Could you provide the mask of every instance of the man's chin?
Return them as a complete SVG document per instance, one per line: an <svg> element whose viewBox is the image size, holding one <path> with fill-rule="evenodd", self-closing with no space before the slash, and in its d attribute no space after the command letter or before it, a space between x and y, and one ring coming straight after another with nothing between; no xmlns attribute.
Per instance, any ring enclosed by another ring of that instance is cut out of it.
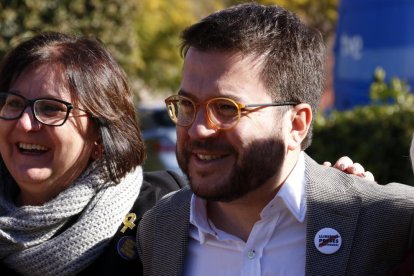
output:
<svg viewBox="0 0 414 276"><path fill-rule="evenodd" d="M227 198L227 196L220 193L213 192L209 191L209 192L201 190L195 190L192 188L194 194L198 197L210 202L227 202L232 201Z"/></svg>
<svg viewBox="0 0 414 276"><path fill-rule="evenodd" d="M191 174L188 176L190 181L189 181L191 189L195 195L199 197L209 201L213 201L220 200L223 196L222 192L223 188L220 188L220 184L216 179L209 177L202 177L199 175L195 174Z"/></svg>
<svg viewBox="0 0 414 276"><path fill-rule="evenodd" d="M205 200L210 201L226 202L230 202L237 199L243 196L231 189L232 187L227 185L223 178L221 178L221 181L204 181L200 182L196 180L190 178L190 185L191 189L196 196Z"/></svg>

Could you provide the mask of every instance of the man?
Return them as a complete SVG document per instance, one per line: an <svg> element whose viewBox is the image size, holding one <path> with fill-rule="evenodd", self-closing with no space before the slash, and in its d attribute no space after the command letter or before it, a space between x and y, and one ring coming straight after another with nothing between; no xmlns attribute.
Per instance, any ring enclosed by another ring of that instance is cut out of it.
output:
<svg viewBox="0 0 414 276"><path fill-rule="evenodd" d="M180 167L188 177L191 190L186 188L165 198L144 216L139 227L138 242L145 275L358 275L383 274L400 261L411 246L414 199L413 189L403 185L382 186L343 173L335 169L319 165L303 152L311 143L312 116L319 103L323 79L324 45L320 34L304 25L293 13L276 6L266 6L250 3L229 8L210 15L183 32L183 51L185 58L181 86L177 95L169 97L166 102L169 115L177 125L177 157Z"/></svg>

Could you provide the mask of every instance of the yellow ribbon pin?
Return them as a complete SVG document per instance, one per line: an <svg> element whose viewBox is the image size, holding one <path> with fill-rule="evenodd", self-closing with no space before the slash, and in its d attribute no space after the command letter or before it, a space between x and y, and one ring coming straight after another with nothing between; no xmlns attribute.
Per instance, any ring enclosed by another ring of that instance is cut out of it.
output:
<svg viewBox="0 0 414 276"><path fill-rule="evenodd" d="M132 230L136 225L135 226L134 222L136 219L136 214L134 213L130 213L124 218L123 222L124 226L123 227L120 231L120 232L125 233L125 232L128 228Z"/></svg>

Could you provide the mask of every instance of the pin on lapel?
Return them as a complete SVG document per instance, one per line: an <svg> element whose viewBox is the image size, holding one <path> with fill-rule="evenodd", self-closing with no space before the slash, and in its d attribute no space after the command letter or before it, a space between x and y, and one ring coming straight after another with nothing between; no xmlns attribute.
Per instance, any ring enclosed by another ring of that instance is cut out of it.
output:
<svg viewBox="0 0 414 276"><path fill-rule="evenodd" d="M332 254L336 252L340 249L342 243L342 239L338 231L332 228L323 228L317 232L314 239L314 243L317 250L324 254Z"/></svg>

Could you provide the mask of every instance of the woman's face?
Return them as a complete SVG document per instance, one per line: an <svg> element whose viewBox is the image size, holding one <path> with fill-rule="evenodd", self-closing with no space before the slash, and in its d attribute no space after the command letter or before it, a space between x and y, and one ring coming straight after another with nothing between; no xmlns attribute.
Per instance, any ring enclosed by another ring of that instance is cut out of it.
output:
<svg viewBox="0 0 414 276"><path fill-rule="evenodd" d="M22 205L40 205L51 199L69 186L85 169L90 159L94 144L98 137L97 130L88 114L77 109L72 109L66 122L61 126L49 126L39 123L33 116L31 107L27 106L21 118L14 120L0 120L0 153L9 171L19 186L21 191L19 200ZM47 97L72 102L66 81L62 81L60 70L58 66L48 65L42 65L37 68L25 71L13 82L9 90L18 93L28 99Z"/></svg>

